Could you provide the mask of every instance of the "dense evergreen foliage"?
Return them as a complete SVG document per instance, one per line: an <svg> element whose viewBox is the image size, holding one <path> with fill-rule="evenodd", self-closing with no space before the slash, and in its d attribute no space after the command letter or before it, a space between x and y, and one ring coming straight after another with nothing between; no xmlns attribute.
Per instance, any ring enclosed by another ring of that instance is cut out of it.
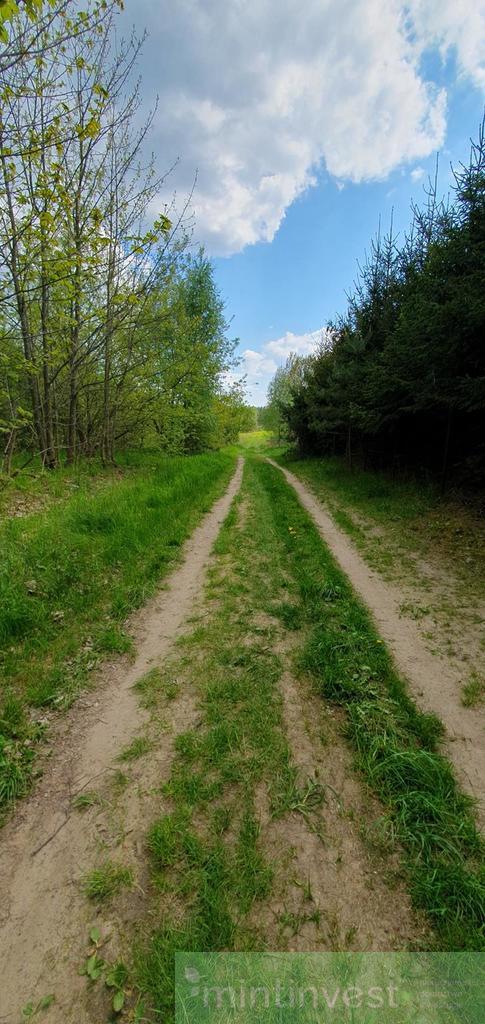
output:
<svg viewBox="0 0 485 1024"><path fill-rule="evenodd" d="M471 484L483 483L485 474L485 145L483 124L477 141L472 147L469 164L455 171L452 199L446 203L437 201L436 188L430 185L424 210L414 208L410 232L400 244L391 231L385 238L378 237L350 297L346 315L329 327L318 354L299 363L297 375L293 359L273 383L272 405L277 416L281 411L302 451L316 453L346 453L349 462L356 456L379 468L410 468ZM282 374L291 393L285 400Z"/></svg>

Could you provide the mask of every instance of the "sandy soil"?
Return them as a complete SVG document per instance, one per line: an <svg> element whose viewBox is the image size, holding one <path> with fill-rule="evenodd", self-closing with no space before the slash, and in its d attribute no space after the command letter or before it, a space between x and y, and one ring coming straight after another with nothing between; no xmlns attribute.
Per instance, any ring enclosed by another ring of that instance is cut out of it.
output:
<svg viewBox="0 0 485 1024"><path fill-rule="evenodd" d="M392 652L397 668L407 680L411 691L423 709L437 714L443 723L446 732L444 746L446 754L455 767L457 775L464 789L476 799L479 821L485 826L485 736L483 715L479 709L470 710L462 706L460 698L463 679L456 667L450 660L430 652L423 641L417 623L401 616L402 594L400 589L385 581L365 562L350 540L338 527L319 501L297 477L268 458L270 463L281 471L295 490L303 507L309 512L328 547L371 612L381 635Z"/></svg>
<svg viewBox="0 0 485 1024"><path fill-rule="evenodd" d="M194 706L190 694L171 705L166 747L152 752L133 769L140 774L140 787L131 787L129 801L129 834L116 826L116 808L109 795L118 753L143 727L148 728L148 714L140 709L133 687L137 680L162 661L180 635L202 586L212 546L242 479L242 459L228 489L197 528L183 551L181 564L166 581L163 589L129 623L138 650L135 660L122 659L100 671L91 695L80 700L66 717L53 742L54 753L34 794L20 805L16 816L3 830L0 857L0 961L2 965L0 1021L17 1024L24 1004L55 992L56 1001L49 1011L49 1022L92 1024L92 1015L82 1006L87 981L78 974L86 956L86 938L96 918L95 908L89 905L81 890L82 877L107 856L126 865L136 853L136 835L144 834L149 817L150 787L168 775L174 736L193 722ZM82 814L72 808L72 797L87 789L100 790L107 802Z"/></svg>

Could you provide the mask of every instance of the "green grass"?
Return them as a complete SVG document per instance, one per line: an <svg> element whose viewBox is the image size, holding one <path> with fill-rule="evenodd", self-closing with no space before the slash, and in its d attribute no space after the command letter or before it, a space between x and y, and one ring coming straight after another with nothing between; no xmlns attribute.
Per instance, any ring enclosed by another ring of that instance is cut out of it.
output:
<svg viewBox="0 0 485 1024"><path fill-rule="evenodd" d="M118 758L119 762L124 762L136 760L148 753L152 746L151 741L146 737L141 736L135 738L127 747L123 749Z"/></svg>
<svg viewBox="0 0 485 1024"><path fill-rule="evenodd" d="M399 480L368 470L364 471L357 468L350 470L342 459L328 457L297 460L289 452L285 458L285 465L309 481L335 495L341 496L346 505L360 509L378 520L385 522L391 519L397 521L414 519L424 515L439 506L440 498L435 486L422 484L411 480Z"/></svg>
<svg viewBox="0 0 485 1024"><path fill-rule="evenodd" d="M177 680L170 675L163 674L159 668L152 668L134 685L142 704L145 708L149 709L156 705L159 698L163 696L169 701L174 700L179 691L179 686Z"/></svg>
<svg viewBox="0 0 485 1024"><path fill-rule="evenodd" d="M113 482L129 469L130 464L136 464L139 460L121 456L121 465L115 468L103 466L99 458L83 459L72 466L61 465L54 473L41 467L38 456L31 460L28 455L19 454L15 457L12 475L6 476L0 470L0 515L11 513L23 516L31 514L57 503L70 500L75 492L88 494Z"/></svg>
<svg viewBox="0 0 485 1024"><path fill-rule="evenodd" d="M466 707L476 707L485 702L485 679L481 676L473 672L462 690L462 704Z"/></svg>
<svg viewBox="0 0 485 1024"><path fill-rule="evenodd" d="M267 449L273 440L273 436L271 431L261 429L239 434L239 445L244 452L256 452Z"/></svg>
<svg viewBox="0 0 485 1024"><path fill-rule="evenodd" d="M75 796L72 801L72 805L76 810L83 811L95 806L100 805L102 802L101 798L98 792L91 790L85 790Z"/></svg>
<svg viewBox="0 0 485 1024"><path fill-rule="evenodd" d="M88 680L91 671L105 654L129 652L132 643L121 627L127 614L146 600L173 565L182 544L228 482L234 467L234 457L226 453L170 458L151 453L127 458L123 473L102 478L102 487L79 486L70 497L24 518L5 519L0 525L0 807L26 792L32 775L35 748L42 732L28 708L62 708L68 706ZM51 488L56 486L54 473Z"/></svg>
<svg viewBox="0 0 485 1024"><path fill-rule="evenodd" d="M134 878L132 869L114 863L107 859L99 868L94 869L83 878L82 887L84 895L91 901L100 903L109 901L123 889L132 887Z"/></svg>

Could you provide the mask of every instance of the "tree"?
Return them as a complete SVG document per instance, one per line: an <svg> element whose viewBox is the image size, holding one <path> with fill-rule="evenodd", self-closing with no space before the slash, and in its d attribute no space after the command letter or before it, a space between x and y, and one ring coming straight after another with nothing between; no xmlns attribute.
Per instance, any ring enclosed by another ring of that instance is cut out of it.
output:
<svg viewBox="0 0 485 1024"><path fill-rule="evenodd" d="M237 442L240 433L256 429L256 423L255 410L246 403L243 382L235 382L230 387L216 395L214 399L215 432L214 441L214 447Z"/></svg>
<svg viewBox="0 0 485 1024"><path fill-rule="evenodd" d="M290 353L284 366L277 369L268 387L268 403L262 420L266 429L270 430L278 437L278 441L288 437L288 426L290 422L290 410L293 404L294 389L298 387L304 381L307 358L294 353Z"/></svg>

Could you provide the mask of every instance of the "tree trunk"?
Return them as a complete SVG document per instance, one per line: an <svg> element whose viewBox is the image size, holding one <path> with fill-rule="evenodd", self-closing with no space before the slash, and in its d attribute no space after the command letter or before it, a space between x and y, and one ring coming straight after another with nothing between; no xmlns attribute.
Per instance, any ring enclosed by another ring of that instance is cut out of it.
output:
<svg viewBox="0 0 485 1024"><path fill-rule="evenodd" d="M80 198L79 193L82 186L83 160L83 147L81 139L80 146L80 181L74 204L73 227L75 254L74 287L74 293L70 342L69 369L69 399L68 420L67 463L71 464L76 460L77 448L77 382L81 320L81 268L82 249Z"/></svg>
<svg viewBox="0 0 485 1024"><path fill-rule="evenodd" d="M16 217L9 174L8 164L4 149L4 139L0 131L0 155L10 231L9 248L9 269L12 280L19 319L24 356L32 369L29 375L29 387L31 399L34 428L37 438L39 453L45 451L45 437L43 427L40 394L35 365L34 346L30 328L26 302L22 286Z"/></svg>
<svg viewBox="0 0 485 1024"><path fill-rule="evenodd" d="M452 406L449 406L445 433L441 478L441 485L440 492L443 496L446 487L449 465L450 445L453 413Z"/></svg>
<svg viewBox="0 0 485 1024"><path fill-rule="evenodd" d="M17 435L17 429L13 426L9 432L4 450L2 467L5 474L10 476L12 467L12 459L15 448Z"/></svg>
<svg viewBox="0 0 485 1024"><path fill-rule="evenodd" d="M350 421L349 420L347 433L346 452L346 460L348 468L352 471L352 430Z"/></svg>
<svg viewBox="0 0 485 1024"><path fill-rule="evenodd" d="M44 460L49 469L57 468L57 455L55 449L50 374L49 310L49 286L46 276L43 270L41 289L41 321L42 343L42 368L43 390L43 411L45 446L45 453ZM44 250L42 245L42 260L44 260Z"/></svg>

